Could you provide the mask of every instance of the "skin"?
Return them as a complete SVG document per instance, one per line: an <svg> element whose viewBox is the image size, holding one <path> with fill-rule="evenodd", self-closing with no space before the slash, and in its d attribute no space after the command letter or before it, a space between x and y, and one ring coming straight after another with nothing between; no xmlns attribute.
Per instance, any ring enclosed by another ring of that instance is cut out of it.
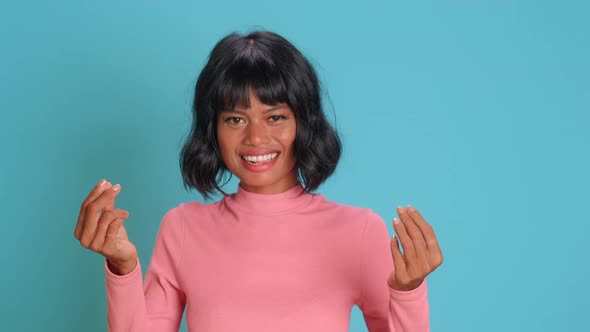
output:
<svg viewBox="0 0 590 332"><path fill-rule="evenodd" d="M222 158L227 168L240 179L240 186L247 191L262 194L274 194L286 191L297 184L296 158L294 154L293 146L296 134L296 123L294 113L286 103L280 103L276 105L264 105L257 97L254 92L250 90L250 108L244 109L239 107L235 109L222 112L217 118L217 136L218 144ZM269 170L262 172L254 172L246 168L243 164L241 156L246 154L250 156L253 150L275 151L279 152L276 163Z"/></svg>
<svg viewBox="0 0 590 332"><path fill-rule="evenodd" d="M421 285L426 276L443 263L443 257L439 245L434 232L432 228L417 209L410 205L405 209L398 205L397 212L401 221L396 218L393 219L393 226L396 233L392 238L390 245L392 257L395 269L390 275L388 279L388 283L391 288L401 291L409 291L414 289ZM400 248L400 242L403 249L403 253Z"/></svg>
<svg viewBox="0 0 590 332"><path fill-rule="evenodd" d="M297 184L296 161L293 148L296 130L296 124L293 112L287 104L264 105L251 90L250 97L250 108L230 110L221 113L217 121L218 143L223 160L227 168L240 179L240 185L246 191L263 194L274 194L286 191ZM82 246L105 256L110 270L115 274L124 275L133 271L137 263L137 249L129 240L123 224L129 215L128 211L114 208L116 199L122 188L103 179L92 190L82 203L74 235ZM395 268L387 279L389 287L399 291L409 291L418 288L427 276L443 263L443 257L435 233L418 210L408 204L407 210L400 206L396 209L400 219L393 218L393 227L397 235L393 236L390 243L391 253ZM261 151L278 151L277 162L273 167L264 172L252 172L242 164L241 155L256 150Z"/></svg>
<svg viewBox="0 0 590 332"><path fill-rule="evenodd" d="M115 274L123 275L131 272L135 268L137 260L137 251L135 246L129 241L126 230L123 226L124 220L129 217L129 211L114 208L115 203L115 199L121 191L121 187L118 184L114 186L109 182L103 179L94 187L82 203L74 232L74 236L79 240L82 246L106 257L109 268Z"/></svg>

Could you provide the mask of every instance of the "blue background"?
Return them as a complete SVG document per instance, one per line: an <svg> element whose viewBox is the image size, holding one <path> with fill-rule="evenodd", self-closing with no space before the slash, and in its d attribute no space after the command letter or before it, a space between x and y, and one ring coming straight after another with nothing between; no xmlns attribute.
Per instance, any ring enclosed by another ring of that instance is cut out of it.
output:
<svg viewBox="0 0 590 332"><path fill-rule="evenodd" d="M72 235L81 202L101 177L123 185L116 205L131 212L126 226L143 262L148 262L162 215L181 202L203 199L196 193L183 190L177 157L190 125L190 109L195 80L215 42L231 31L247 32L260 27L277 32L292 41L314 63L328 94L326 110L342 136L345 151L336 173L319 191L336 202L372 208L386 220L391 234L396 205L412 204L421 210L436 231L446 262L428 278L432 331L585 331L590 290L586 280L590 267L587 244L589 195L590 91L590 4L585 1L370 1L366 2L286 1L194 1L188 2L120 1L3 2L0 6L0 129L2 154L0 185L2 223L0 295L3 331L106 331L106 300L102 256L82 248ZM353 308L350 331L367 331L360 310ZM225 188L235 192L235 181Z"/></svg>

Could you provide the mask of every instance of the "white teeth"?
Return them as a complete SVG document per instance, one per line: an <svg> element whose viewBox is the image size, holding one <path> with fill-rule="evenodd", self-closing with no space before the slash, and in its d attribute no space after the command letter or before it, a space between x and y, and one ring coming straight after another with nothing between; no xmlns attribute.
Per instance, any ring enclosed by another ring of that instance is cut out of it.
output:
<svg viewBox="0 0 590 332"><path fill-rule="evenodd" d="M269 161L275 158L278 154L277 152L269 154L257 156L242 156L243 159L247 161L252 163L255 162L262 162Z"/></svg>

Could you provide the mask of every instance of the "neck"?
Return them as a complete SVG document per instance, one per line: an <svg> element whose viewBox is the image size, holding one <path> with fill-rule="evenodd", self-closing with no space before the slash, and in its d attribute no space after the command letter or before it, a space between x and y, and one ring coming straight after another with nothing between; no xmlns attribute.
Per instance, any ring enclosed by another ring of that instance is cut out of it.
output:
<svg viewBox="0 0 590 332"><path fill-rule="evenodd" d="M315 195L304 192L302 185L297 182L294 186L282 192L275 194L262 194L246 191L242 186L238 186L238 191L234 194L224 196L225 206L231 210L236 209L249 213L259 215L265 215L269 216L290 213L299 210L311 202Z"/></svg>
<svg viewBox="0 0 590 332"><path fill-rule="evenodd" d="M268 195L281 193L293 188L294 186L298 185L298 182L295 169L289 176L285 177L278 181L272 184L264 185L260 186L252 185L240 181L239 186L246 191L251 193L260 194L264 194Z"/></svg>

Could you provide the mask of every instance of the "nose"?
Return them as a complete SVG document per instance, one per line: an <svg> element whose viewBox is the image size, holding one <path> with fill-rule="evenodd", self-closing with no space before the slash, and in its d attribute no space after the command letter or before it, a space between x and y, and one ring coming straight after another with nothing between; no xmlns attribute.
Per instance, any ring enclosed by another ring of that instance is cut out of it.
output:
<svg viewBox="0 0 590 332"><path fill-rule="evenodd" d="M267 144L270 140L269 134L269 130L265 124L255 121L248 124L248 127L246 133L245 143L248 144L257 146Z"/></svg>

